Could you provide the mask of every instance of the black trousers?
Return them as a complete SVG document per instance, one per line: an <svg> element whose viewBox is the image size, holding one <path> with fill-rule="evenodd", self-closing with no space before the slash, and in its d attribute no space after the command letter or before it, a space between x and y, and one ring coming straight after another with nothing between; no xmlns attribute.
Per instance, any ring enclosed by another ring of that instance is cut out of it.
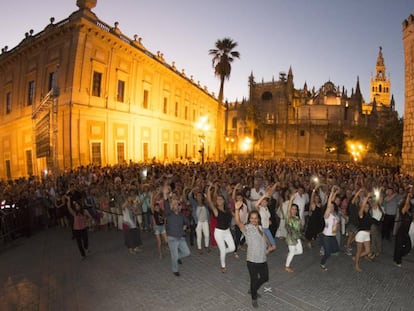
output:
<svg viewBox="0 0 414 311"><path fill-rule="evenodd" d="M258 290L261 286L263 284L269 280L269 275L268 266L267 262L261 263L256 263L248 261L247 260L247 265L250 277L250 290L252 299L255 300L257 299L257 292Z"/></svg>
<svg viewBox="0 0 414 311"><path fill-rule="evenodd" d="M384 217L382 229L382 238L385 239L390 240L392 236L394 228L395 215L391 215L385 214Z"/></svg>
<svg viewBox="0 0 414 311"><path fill-rule="evenodd" d="M73 230L74 236L76 240L79 250L83 258L84 256L85 258L85 250L89 249L88 248L88 232L86 227L85 229L79 230Z"/></svg>

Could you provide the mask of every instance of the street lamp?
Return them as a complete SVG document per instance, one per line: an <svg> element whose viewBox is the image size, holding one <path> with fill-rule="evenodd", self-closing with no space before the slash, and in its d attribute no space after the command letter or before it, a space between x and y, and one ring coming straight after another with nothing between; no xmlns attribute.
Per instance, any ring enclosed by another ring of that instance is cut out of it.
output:
<svg viewBox="0 0 414 311"><path fill-rule="evenodd" d="M210 125L208 123L208 118L207 116L203 116L199 118L199 119L195 125L195 126L200 132L199 137L201 145L199 152L201 155L201 161L203 165L204 163L205 150L205 146L206 132L210 129Z"/></svg>

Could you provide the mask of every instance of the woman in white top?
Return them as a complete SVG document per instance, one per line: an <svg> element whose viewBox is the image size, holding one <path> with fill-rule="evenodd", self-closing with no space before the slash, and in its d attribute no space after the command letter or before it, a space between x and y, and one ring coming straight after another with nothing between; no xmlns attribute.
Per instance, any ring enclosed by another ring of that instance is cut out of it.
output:
<svg viewBox="0 0 414 311"><path fill-rule="evenodd" d="M268 208L268 204L270 195L274 192L275 184L273 187L269 187L268 191L257 201L255 205L255 209L259 211L261 222L262 229L264 233L267 237L271 245L268 250L270 252L274 251L276 249L276 245L274 237L273 237L269 228L271 215L269 210Z"/></svg>
<svg viewBox="0 0 414 311"><path fill-rule="evenodd" d="M338 243L336 237L337 230L339 230L339 217L335 211L333 202L335 198L339 191L339 189L337 186L333 186L330 193L327 204L326 210L324 214L325 226L323 231L321 237L322 246L324 250L324 254L321 259L320 264L321 269L325 271L327 270L325 265L327 261L331 254L339 251Z"/></svg>

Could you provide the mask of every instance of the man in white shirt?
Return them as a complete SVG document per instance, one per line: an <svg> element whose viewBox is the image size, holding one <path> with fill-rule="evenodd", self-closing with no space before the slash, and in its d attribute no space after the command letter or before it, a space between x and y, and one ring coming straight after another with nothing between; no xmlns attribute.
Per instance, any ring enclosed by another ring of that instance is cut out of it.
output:
<svg viewBox="0 0 414 311"><path fill-rule="evenodd" d="M305 195L304 191L304 187L300 185L300 186L297 187L297 191L294 196L293 204L295 204L298 206L299 212L300 221L302 229L304 228L305 224L305 216L304 214L305 210L305 206L309 201L309 197Z"/></svg>

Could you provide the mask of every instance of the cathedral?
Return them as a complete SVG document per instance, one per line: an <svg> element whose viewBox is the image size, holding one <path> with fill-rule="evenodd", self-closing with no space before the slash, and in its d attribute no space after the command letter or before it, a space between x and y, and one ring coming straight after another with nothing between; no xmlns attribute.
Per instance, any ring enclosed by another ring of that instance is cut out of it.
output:
<svg viewBox="0 0 414 311"><path fill-rule="evenodd" d="M358 126L365 126L374 130L389 120L393 120L398 118L393 97L390 93L391 87L390 77L386 75L386 69L381 47L380 47L376 63L376 74L370 80L370 102L365 102L361 93L358 77L354 88L349 94L344 88L334 84L332 81L328 81L318 89L308 87L306 82L301 89L295 88L293 71L290 67L288 73L280 72L278 80L256 82L253 73L249 76L249 98L240 102L229 104L226 113L227 127L226 142L237 142L244 141L245 137L255 137L255 142L252 151L244 155L262 159L291 157L309 159L336 159L337 155L330 150L326 143L328 133L336 131L349 135L352 129ZM225 147L228 155L234 156L233 146L228 143ZM349 160L349 156L345 156L344 160Z"/></svg>
<svg viewBox="0 0 414 311"><path fill-rule="evenodd" d="M13 179L18 177L54 173L88 165L120 165L130 162L149 162L153 160L165 162L192 160L200 158L199 150L202 138L203 154L207 159L218 160L222 152L218 141L223 138L224 109L213 93L172 64L166 62L161 52L153 53L146 49L141 39L136 34L132 39L123 33L118 22L111 26L98 18L93 11L97 0L77 0L78 9L67 18L56 23L53 17L41 32L28 31L21 42L14 49L2 48L0 59L0 179ZM194 127L200 119L209 124L208 132Z"/></svg>

